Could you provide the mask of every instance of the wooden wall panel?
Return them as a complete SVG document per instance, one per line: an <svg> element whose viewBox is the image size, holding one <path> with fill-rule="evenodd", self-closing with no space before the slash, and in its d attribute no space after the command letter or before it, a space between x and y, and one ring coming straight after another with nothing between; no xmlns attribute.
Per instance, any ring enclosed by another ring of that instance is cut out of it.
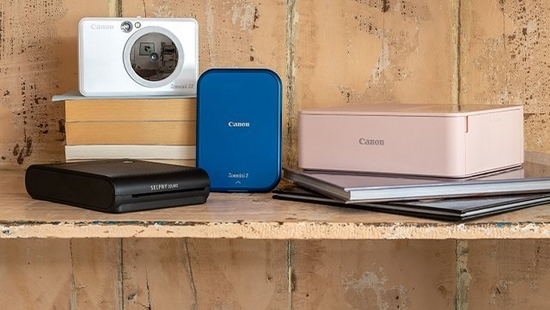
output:
<svg viewBox="0 0 550 310"><path fill-rule="evenodd" d="M484 240L482 241L463 241L463 250L459 258L463 263L462 277L467 279L463 288L463 297L460 302L460 309L497 309L501 310L512 309L550 309L550 301L547 294L550 285L550 240L510 240L504 241Z"/></svg>
<svg viewBox="0 0 550 310"><path fill-rule="evenodd" d="M287 241L253 240L212 240L190 239L187 244L189 250L198 307L206 309L290 309L288 286Z"/></svg>
<svg viewBox="0 0 550 310"><path fill-rule="evenodd" d="M455 287L455 240L437 241L403 241L294 241L292 248L292 264L293 268L292 285L293 289L292 300L292 309L453 309Z"/></svg>
<svg viewBox="0 0 550 310"><path fill-rule="evenodd" d="M525 108L525 146L527 151L550 152L550 127L549 123L550 113L550 62L549 58L550 40L548 33L550 29L550 2L538 0L522 1L480 1L469 0L461 2L461 18L460 65L460 102L465 104L486 103L520 104Z"/></svg>
<svg viewBox="0 0 550 310"><path fill-rule="evenodd" d="M114 239L38 239L10 240L2 239L0 243L0 305L10 305L10 309L121 309L119 260L118 241Z"/></svg>
<svg viewBox="0 0 550 310"><path fill-rule="evenodd" d="M195 309L289 309L287 250L287 241L239 240L167 239L38 239L7 240L0 240L0 304L11 304L10 309Z"/></svg>
<svg viewBox="0 0 550 310"><path fill-rule="evenodd" d="M0 239L0 304L10 304L10 309L173 309L333 309L390 308L417 309L547 309L550 305L545 293L550 284L550 248L547 240L497 240L465 241L445 240L341 241L290 241L178 239Z"/></svg>
<svg viewBox="0 0 550 310"><path fill-rule="evenodd" d="M124 309L193 309L197 307L194 287L192 270L190 270L186 241L181 239L124 239L122 261L123 277L122 282L123 292L120 297L124 300Z"/></svg>
<svg viewBox="0 0 550 310"><path fill-rule="evenodd" d="M72 300L71 289L74 285L71 275L71 252L69 240L0 240L0 305L10 305L9 309L69 309Z"/></svg>
<svg viewBox="0 0 550 310"><path fill-rule="evenodd" d="M72 284L70 289L71 295L71 309L123 309L121 306L122 291L121 280L122 276L121 255L121 241L118 239L70 239L70 258L71 278Z"/></svg>

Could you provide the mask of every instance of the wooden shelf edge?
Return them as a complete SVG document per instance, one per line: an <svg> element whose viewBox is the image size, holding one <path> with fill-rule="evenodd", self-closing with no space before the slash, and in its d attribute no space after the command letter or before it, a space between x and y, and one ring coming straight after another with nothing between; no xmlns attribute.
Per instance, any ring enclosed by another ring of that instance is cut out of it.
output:
<svg viewBox="0 0 550 310"><path fill-rule="evenodd" d="M413 239L420 240L425 239L434 240L455 239L459 240L474 239L545 239L550 238L550 223L512 223L460 224L446 223L436 224L392 223L361 224L353 223L324 223L302 222L267 223L251 222L226 223L220 222L198 223L189 222L171 223L160 221L158 222L128 223L118 222L114 223L104 222L88 223L70 222L48 223L0 223L0 239L27 238L182 238L207 238L290 240L370 240Z"/></svg>
<svg viewBox="0 0 550 310"><path fill-rule="evenodd" d="M244 193L212 193L205 204L122 214L108 214L29 198L24 188L24 171L4 171L0 183L0 239L35 238L43 239L50 238L70 239L75 238L178 238L300 240L438 240L453 239L457 240L480 239L550 239L550 205L543 205L465 222L448 222L356 209L271 199L271 193L250 194ZM550 157L531 153L530 160L543 161Z"/></svg>

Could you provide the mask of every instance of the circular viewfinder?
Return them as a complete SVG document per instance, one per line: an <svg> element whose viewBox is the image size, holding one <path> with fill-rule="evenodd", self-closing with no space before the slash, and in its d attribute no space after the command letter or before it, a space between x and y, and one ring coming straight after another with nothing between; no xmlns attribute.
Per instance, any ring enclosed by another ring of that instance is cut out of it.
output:
<svg viewBox="0 0 550 310"><path fill-rule="evenodd" d="M176 44L167 36L161 33L151 32L138 37L130 48L129 59L132 70L140 77L148 81L155 82L164 80L171 76L177 68L179 56Z"/></svg>

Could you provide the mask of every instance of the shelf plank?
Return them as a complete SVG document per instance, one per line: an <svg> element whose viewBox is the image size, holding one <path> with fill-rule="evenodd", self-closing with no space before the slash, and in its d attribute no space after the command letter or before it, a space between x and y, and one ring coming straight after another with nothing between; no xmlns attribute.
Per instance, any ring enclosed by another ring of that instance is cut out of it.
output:
<svg viewBox="0 0 550 310"><path fill-rule="evenodd" d="M448 222L355 209L271 199L270 193L257 194L235 193L212 193L205 204L121 214L109 214L30 198L24 188L24 171L1 171L0 186L0 238L209 238L278 239L328 239L341 240L354 239L358 240L395 239L471 239L550 238L550 204L501 214L462 223Z"/></svg>

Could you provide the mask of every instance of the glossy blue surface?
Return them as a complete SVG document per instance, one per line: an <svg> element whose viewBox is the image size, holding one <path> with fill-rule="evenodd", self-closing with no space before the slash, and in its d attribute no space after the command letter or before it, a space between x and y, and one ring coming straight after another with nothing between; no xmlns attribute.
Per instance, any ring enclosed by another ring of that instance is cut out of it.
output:
<svg viewBox="0 0 550 310"><path fill-rule="evenodd" d="M201 75L198 82L197 105L197 137L196 154L197 166L207 171L211 181L211 191L223 192L228 191L263 192L271 190L279 183L281 176L281 130L282 108L282 83L276 73L267 69L228 69L210 69Z"/></svg>

